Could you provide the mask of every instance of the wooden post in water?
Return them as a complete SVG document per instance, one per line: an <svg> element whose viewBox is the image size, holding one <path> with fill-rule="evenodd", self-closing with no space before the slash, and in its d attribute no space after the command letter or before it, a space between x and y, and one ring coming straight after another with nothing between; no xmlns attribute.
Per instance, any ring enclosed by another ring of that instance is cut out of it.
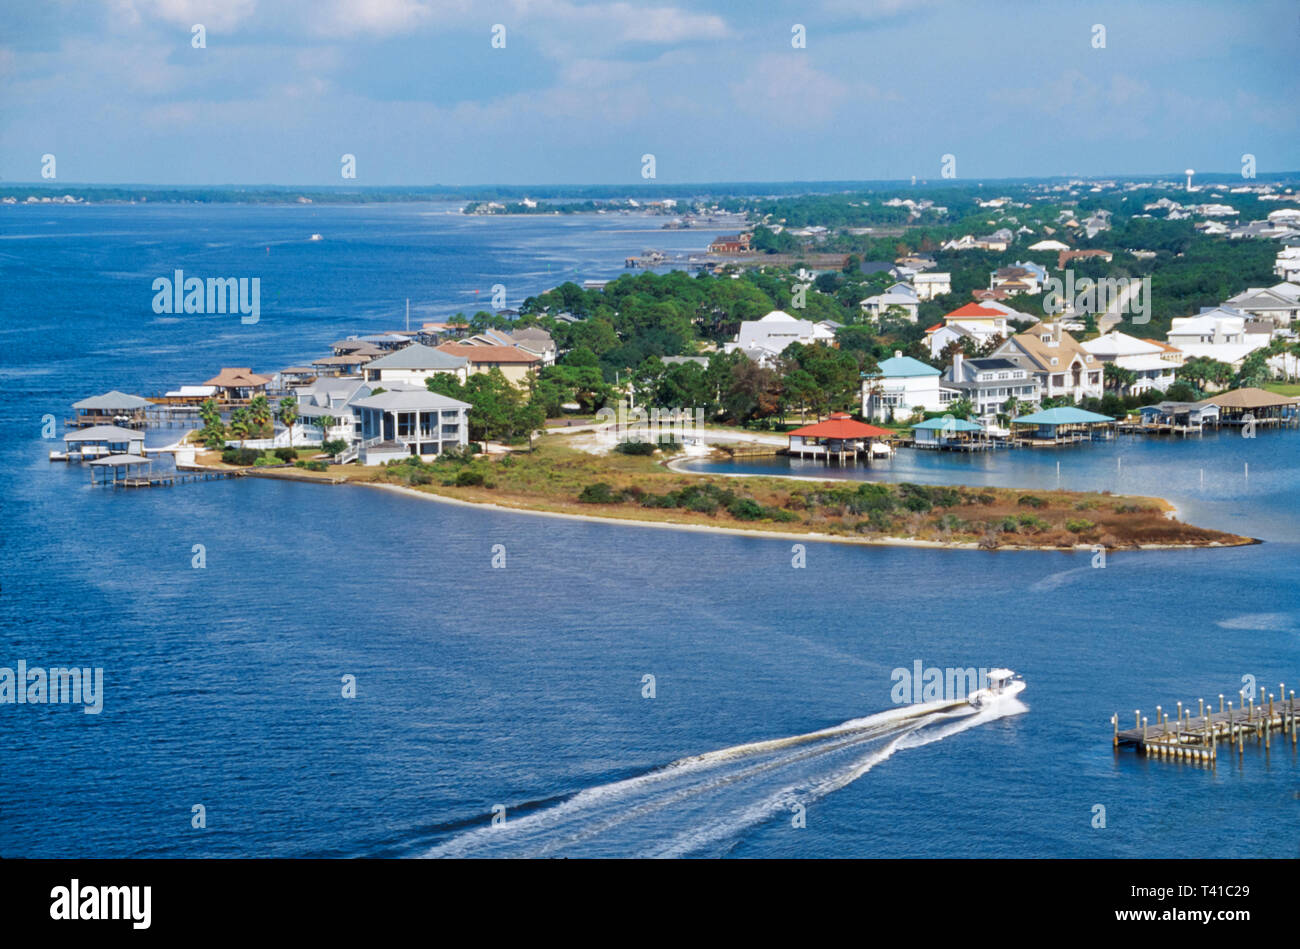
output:
<svg viewBox="0 0 1300 949"><path fill-rule="evenodd" d="M1156 710L1156 715L1157 725L1163 728L1164 723L1163 720L1162 707L1159 705L1157 705Z"/></svg>
<svg viewBox="0 0 1300 949"><path fill-rule="evenodd" d="M1147 734L1147 720L1144 716L1141 721L1142 737L1144 751L1146 750Z"/></svg>
<svg viewBox="0 0 1300 949"><path fill-rule="evenodd" d="M1219 709L1221 715L1224 711L1224 695L1219 693L1219 704L1220 708Z"/></svg>
<svg viewBox="0 0 1300 949"><path fill-rule="evenodd" d="M1118 748L1118 713L1115 713L1112 718L1114 727L1113 746L1114 748Z"/></svg>
<svg viewBox="0 0 1300 949"><path fill-rule="evenodd" d="M1135 729L1141 727L1141 721L1140 710L1135 710Z"/></svg>

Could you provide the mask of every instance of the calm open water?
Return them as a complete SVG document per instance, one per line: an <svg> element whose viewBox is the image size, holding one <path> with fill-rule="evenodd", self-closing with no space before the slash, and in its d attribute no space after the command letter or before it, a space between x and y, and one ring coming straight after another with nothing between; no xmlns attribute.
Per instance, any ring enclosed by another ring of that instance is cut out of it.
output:
<svg viewBox="0 0 1300 949"><path fill-rule="evenodd" d="M472 291L505 282L513 304L565 276L610 277L642 247L700 248L712 233L643 233L656 223L630 218L461 219L428 206L0 208L0 527L0 666L103 666L105 698L99 716L68 706L0 705L0 856L251 856L471 854L825 856L1297 856L1300 850L1300 776L1289 744L1211 770L1111 753L1109 715L1236 692L1247 674L1268 689L1300 681L1298 434L1113 444L986 456L906 455L876 471L900 480L1051 487L1094 488L1169 496L1190 520L1266 539L1247 549L1116 554L1098 571L1088 554L942 551L808 544L806 569L792 569L789 542L592 524L460 508L372 489L240 480L131 492L87 488L83 469L48 463L40 416L64 418L72 400L111 388L147 393L205 379L224 364L270 369L315 355L338 336L400 326L405 296L419 320L475 308ZM1024 711L986 719L898 718L889 672L917 661L933 667L1008 665L1025 675ZM262 276L262 320L152 314L150 281L179 267L200 276ZM776 746L753 746L848 723L843 732ZM493 544L506 545L507 568L491 568ZM341 698L342 676L356 676L357 698ZM206 807L207 829L191 828L193 805ZM192 569L193 544L205 545L207 568ZM506 824L486 833L494 808L504 808Z"/></svg>

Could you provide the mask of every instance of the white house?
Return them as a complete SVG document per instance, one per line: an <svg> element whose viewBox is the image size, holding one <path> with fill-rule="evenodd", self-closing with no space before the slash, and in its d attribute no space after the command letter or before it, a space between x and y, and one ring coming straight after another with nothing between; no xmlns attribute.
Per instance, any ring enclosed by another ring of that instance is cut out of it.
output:
<svg viewBox="0 0 1300 949"><path fill-rule="evenodd" d="M1069 245L1058 240L1052 239L1045 239L1028 246L1028 250L1039 252L1055 252L1066 251L1070 249Z"/></svg>
<svg viewBox="0 0 1300 949"><path fill-rule="evenodd" d="M929 301L938 296L951 293L951 273L918 273L913 277L912 281L917 297L921 301Z"/></svg>
<svg viewBox="0 0 1300 949"><path fill-rule="evenodd" d="M404 382L423 386L427 378L438 373L454 373L462 383L466 380L468 373L468 360L419 343L414 343L396 351L372 360L364 366L365 379L368 383L383 384L395 382Z"/></svg>
<svg viewBox="0 0 1300 949"><path fill-rule="evenodd" d="M1290 246L1284 248L1277 253L1275 263L1275 274L1283 280L1289 282L1300 283L1300 246Z"/></svg>
<svg viewBox="0 0 1300 949"><path fill-rule="evenodd" d="M899 282L892 285L883 292L866 298L859 302L864 314L874 319L887 315L891 308L899 308L910 322L916 322L918 314L919 302L918 292L911 285Z"/></svg>
<svg viewBox="0 0 1300 949"><path fill-rule="evenodd" d="M433 393L422 387L391 390L356 400L352 404L359 420L358 441L339 460L345 462L355 457L367 466L413 456L426 460L434 458L450 449L464 447L468 441L468 416L470 404Z"/></svg>
<svg viewBox="0 0 1300 949"><path fill-rule="evenodd" d="M966 359L960 353L954 356L952 364L941 376L940 386L946 401L964 397L970 401L974 413L987 428L995 424L997 416L1003 413L1009 401L1015 398L1021 410L1036 407L1041 400L1041 388L1030 361L1017 353L1002 357L989 357Z"/></svg>
<svg viewBox="0 0 1300 949"><path fill-rule="evenodd" d="M829 344L834 341L835 335L834 327L824 321L816 323L812 321L798 319L783 311L775 310L756 321L742 321L736 341L724 344L724 352L742 351L751 359L763 365L771 365L786 348L793 343L808 345L820 342Z"/></svg>
<svg viewBox="0 0 1300 949"><path fill-rule="evenodd" d="M1206 357L1238 367L1248 354L1268 344L1268 338L1260 339L1258 334L1246 335L1247 316L1240 311L1228 307L1204 308L1196 317L1173 318L1167 336L1168 343L1184 352L1187 357Z"/></svg>
<svg viewBox="0 0 1300 949"><path fill-rule="evenodd" d="M889 419L891 413L900 420L918 408L929 411L937 411L947 406L948 399L941 399L940 370L896 351L893 357L880 361L877 372L862 375L862 415L869 420Z"/></svg>
<svg viewBox="0 0 1300 949"><path fill-rule="evenodd" d="M1137 394L1153 389L1163 392L1175 381L1175 372L1185 359L1184 354L1173 347L1141 339L1116 331L1112 331L1096 338L1082 342L1080 346L1105 365L1113 365L1133 372L1136 377L1135 382L1126 389L1128 393Z"/></svg>

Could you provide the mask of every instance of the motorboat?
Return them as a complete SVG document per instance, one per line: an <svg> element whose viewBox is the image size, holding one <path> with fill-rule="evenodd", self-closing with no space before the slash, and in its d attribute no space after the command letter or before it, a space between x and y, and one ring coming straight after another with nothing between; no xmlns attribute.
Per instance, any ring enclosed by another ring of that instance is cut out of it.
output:
<svg viewBox="0 0 1300 949"><path fill-rule="evenodd" d="M969 704L976 708L983 708L1002 700L1019 694L1026 686L1022 678L1010 669L996 668L986 671L986 687L973 692L968 698Z"/></svg>

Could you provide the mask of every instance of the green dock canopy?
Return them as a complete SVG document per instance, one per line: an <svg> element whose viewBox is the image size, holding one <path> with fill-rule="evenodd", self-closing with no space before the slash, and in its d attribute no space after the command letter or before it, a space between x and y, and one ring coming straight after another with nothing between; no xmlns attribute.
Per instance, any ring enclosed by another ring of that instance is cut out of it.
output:
<svg viewBox="0 0 1300 949"><path fill-rule="evenodd" d="M1012 420L1013 424L1032 424L1048 426L1110 422L1115 420L1111 417L1072 407L1058 407L1018 417Z"/></svg>
<svg viewBox="0 0 1300 949"><path fill-rule="evenodd" d="M913 430L963 432L983 432L983 427L964 419L948 418L932 418L912 426Z"/></svg>

